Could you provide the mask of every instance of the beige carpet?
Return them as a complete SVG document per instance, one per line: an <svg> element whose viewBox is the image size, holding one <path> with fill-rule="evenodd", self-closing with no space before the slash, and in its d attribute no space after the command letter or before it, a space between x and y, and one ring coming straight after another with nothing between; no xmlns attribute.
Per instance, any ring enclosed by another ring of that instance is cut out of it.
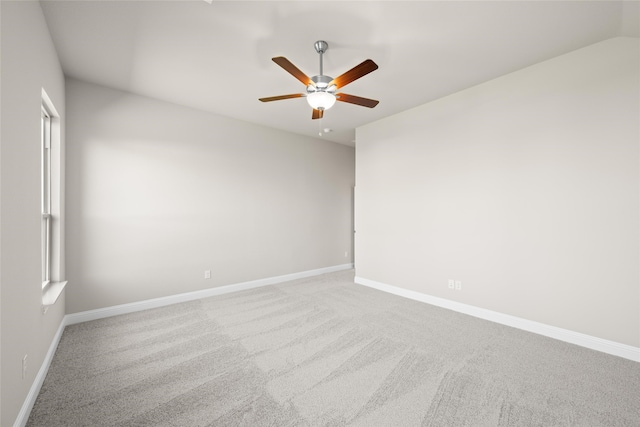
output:
<svg viewBox="0 0 640 427"><path fill-rule="evenodd" d="M513 426L640 426L640 364L355 285L352 270L70 326L66 329L28 423L33 426Z"/></svg>

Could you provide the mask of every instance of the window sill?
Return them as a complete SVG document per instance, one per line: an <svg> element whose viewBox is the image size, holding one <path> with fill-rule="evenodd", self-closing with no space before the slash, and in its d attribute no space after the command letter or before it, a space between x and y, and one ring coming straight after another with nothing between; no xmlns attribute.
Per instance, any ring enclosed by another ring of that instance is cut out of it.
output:
<svg viewBox="0 0 640 427"><path fill-rule="evenodd" d="M43 290L42 297L42 306L47 307L55 304L64 289L67 284L67 281L63 281L61 282L49 282Z"/></svg>

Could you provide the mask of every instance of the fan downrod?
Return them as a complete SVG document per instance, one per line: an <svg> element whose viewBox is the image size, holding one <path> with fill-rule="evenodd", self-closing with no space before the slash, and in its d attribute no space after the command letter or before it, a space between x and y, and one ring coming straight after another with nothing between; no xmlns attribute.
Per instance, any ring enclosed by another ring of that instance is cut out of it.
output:
<svg viewBox="0 0 640 427"><path fill-rule="evenodd" d="M323 74L323 56L324 52L328 49L328 44L326 41L321 40L317 41L316 41L314 45L315 49L319 55L319 75L322 76Z"/></svg>

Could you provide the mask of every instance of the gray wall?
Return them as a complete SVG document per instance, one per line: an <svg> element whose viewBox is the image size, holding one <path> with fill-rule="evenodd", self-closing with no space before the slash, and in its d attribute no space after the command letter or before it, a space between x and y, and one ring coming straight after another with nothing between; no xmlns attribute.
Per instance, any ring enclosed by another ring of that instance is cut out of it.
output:
<svg viewBox="0 0 640 427"><path fill-rule="evenodd" d="M355 162L353 148L321 140L291 134L74 80L67 80L67 219L67 245L68 265L67 312L72 313L241 282L350 263L352 259L352 192ZM204 280L204 270L212 269L212 279Z"/></svg>
<svg viewBox="0 0 640 427"><path fill-rule="evenodd" d="M356 274L360 277L634 346L640 346L639 206L640 79L638 38L614 38L516 72L358 129L356 155ZM448 278L463 281L462 291L448 290Z"/></svg>
<svg viewBox="0 0 640 427"><path fill-rule="evenodd" d="M13 424L59 327L65 311L64 295L43 315L41 308L42 298L41 283L40 128L41 90L45 89L63 119L65 110L64 78L38 2L11 2L1 1L0 5L1 15L1 105L0 228L0 241L1 343L1 406L0 425L9 426ZM60 221L54 221L57 239L57 252L64 253L64 234ZM26 378L22 379L21 367L23 355L28 355L28 370ZM64 256L57 267L64 275ZM64 153L64 124L63 120L61 149Z"/></svg>

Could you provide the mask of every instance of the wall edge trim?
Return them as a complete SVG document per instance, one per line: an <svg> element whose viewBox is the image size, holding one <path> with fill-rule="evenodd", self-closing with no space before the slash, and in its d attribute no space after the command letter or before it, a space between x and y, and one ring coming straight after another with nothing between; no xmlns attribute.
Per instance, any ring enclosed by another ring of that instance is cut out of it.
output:
<svg viewBox="0 0 640 427"><path fill-rule="evenodd" d="M222 286L196 291L168 296L119 305L75 313L65 315L67 325L75 324L93 320L155 308L161 307L173 304L235 292L294 280L353 268L353 264L350 263L283 275Z"/></svg>
<svg viewBox="0 0 640 427"><path fill-rule="evenodd" d="M49 368L65 328L67 324L65 315L62 320L54 337L37 374L31 386L14 424L14 427L25 427L38 395L46 377Z"/></svg>
<svg viewBox="0 0 640 427"><path fill-rule="evenodd" d="M469 315L486 320L534 333L583 347L634 361L640 363L640 348L553 326L525 319L478 307L429 295L364 278L356 275L354 280L356 284L362 285L392 294L443 308Z"/></svg>

